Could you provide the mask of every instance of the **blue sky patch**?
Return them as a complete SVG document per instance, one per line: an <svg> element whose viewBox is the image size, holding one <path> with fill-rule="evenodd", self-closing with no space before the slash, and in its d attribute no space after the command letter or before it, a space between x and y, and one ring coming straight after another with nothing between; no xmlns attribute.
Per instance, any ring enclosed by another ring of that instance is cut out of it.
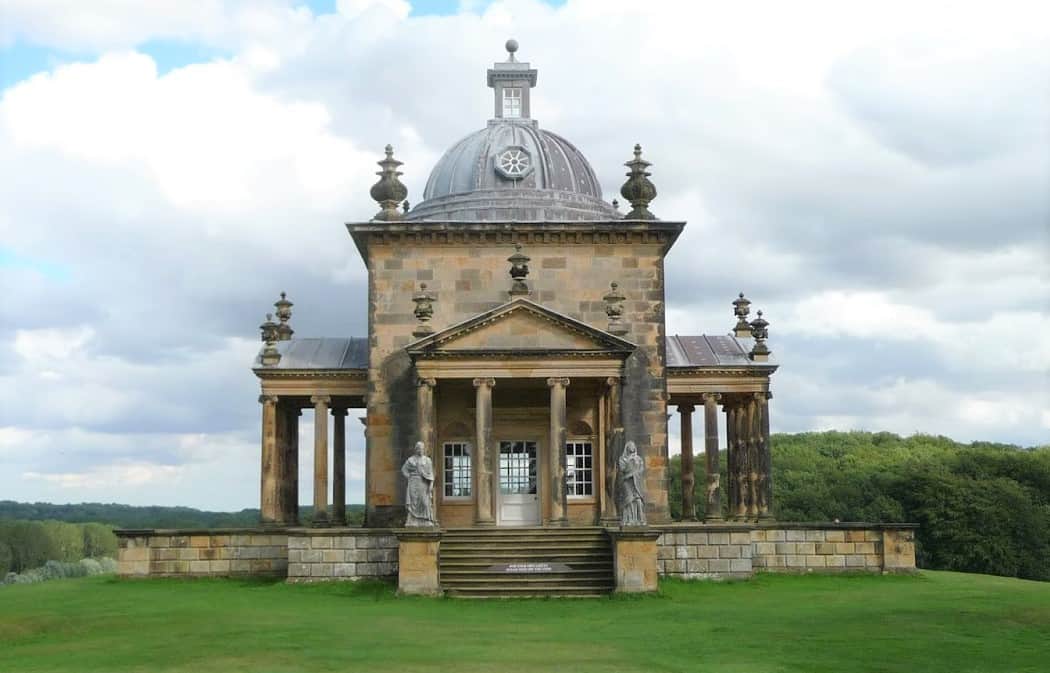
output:
<svg viewBox="0 0 1050 673"><path fill-rule="evenodd" d="M68 281L71 276L70 269L66 266L45 260L28 257L5 248L0 247L0 267L5 267L27 269L37 272L49 279L59 281Z"/></svg>

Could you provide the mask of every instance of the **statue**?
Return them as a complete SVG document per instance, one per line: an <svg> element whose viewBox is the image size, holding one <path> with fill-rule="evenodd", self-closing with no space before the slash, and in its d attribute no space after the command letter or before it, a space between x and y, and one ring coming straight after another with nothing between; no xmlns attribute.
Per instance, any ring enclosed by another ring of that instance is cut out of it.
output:
<svg viewBox="0 0 1050 673"><path fill-rule="evenodd" d="M401 471L407 480L406 499L406 506L407 514L405 527L427 526L437 526L433 505L433 492L434 474L432 462L424 453L424 442L416 442L414 454L404 464Z"/></svg>
<svg viewBox="0 0 1050 673"><path fill-rule="evenodd" d="M621 477L619 493L619 507L621 519L621 526L647 526L645 515L644 488L644 463L642 457L638 455L635 443L631 441L627 441L618 463L619 470Z"/></svg>

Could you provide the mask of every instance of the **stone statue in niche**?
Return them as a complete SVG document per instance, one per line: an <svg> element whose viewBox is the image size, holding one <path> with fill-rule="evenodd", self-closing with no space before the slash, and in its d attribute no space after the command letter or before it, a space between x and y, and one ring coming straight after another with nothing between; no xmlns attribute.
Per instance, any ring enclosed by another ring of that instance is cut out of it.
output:
<svg viewBox="0 0 1050 673"><path fill-rule="evenodd" d="M407 480L406 497L406 527L437 526L437 522L434 515L433 496L434 472L431 459L424 452L425 446L423 442L416 442L414 453L404 464L401 471Z"/></svg>
<svg viewBox="0 0 1050 673"><path fill-rule="evenodd" d="M647 525L645 514L644 483L644 461L637 451L635 443L631 441L627 441L618 463L620 475L619 506L621 526L643 526Z"/></svg>

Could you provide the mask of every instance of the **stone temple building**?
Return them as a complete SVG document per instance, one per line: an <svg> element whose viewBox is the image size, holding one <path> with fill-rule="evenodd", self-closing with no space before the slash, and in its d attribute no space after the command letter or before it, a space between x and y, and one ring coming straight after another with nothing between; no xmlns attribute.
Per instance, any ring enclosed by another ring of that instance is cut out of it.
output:
<svg viewBox="0 0 1050 673"><path fill-rule="evenodd" d="M742 294L727 303L727 324L701 335L668 335L665 326L665 262L686 222L658 218L650 208L657 194L640 146L635 145L621 193L626 205L604 199L597 175L581 151L566 139L539 126L529 100L539 72L516 58L517 44L510 40L507 57L486 72L494 107L486 125L454 144L431 170L421 201L412 208L390 145L370 192L380 209L370 220L345 225L368 273L368 334L300 339L291 327L292 304L283 293L261 328L264 343L253 368L262 392L261 520L259 529L232 531L122 531L122 572L129 575L280 574L292 581L398 576L402 591L483 595L578 594L655 589L656 576L741 577L758 570L895 570L915 567L911 527L864 524L788 524L775 522L769 434L771 378L776 370L767 341L768 323ZM365 526L346 526L346 418L352 408L365 424ZM406 501L413 499L402 471L419 441L432 465L431 526L406 526ZM668 419L681 415L681 520L672 522L669 495ZM628 478L644 500L644 521L623 521L620 507ZM694 412L703 435L703 484L694 484ZM309 519L299 514L299 482L313 479L314 504ZM645 476L626 476L623 459L628 445L636 447ZM316 418L313 438L299 437L299 418L305 409ZM313 474L298 475L301 450L313 453ZM727 445L721 451L719 425L724 424Z"/></svg>

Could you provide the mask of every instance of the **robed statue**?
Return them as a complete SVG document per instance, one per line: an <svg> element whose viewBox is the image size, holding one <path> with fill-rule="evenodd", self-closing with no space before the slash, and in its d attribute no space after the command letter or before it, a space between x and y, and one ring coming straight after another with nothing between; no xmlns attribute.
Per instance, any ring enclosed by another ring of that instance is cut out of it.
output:
<svg viewBox="0 0 1050 673"><path fill-rule="evenodd" d="M621 521L621 526L646 526L644 491L644 461L637 451L635 443L631 441L627 441L618 462L620 477L619 499L618 503Z"/></svg>
<svg viewBox="0 0 1050 673"><path fill-rule="evenodd" d="M433 498L434 471L431 459L424 454L424 442L416 442L414 453L404 464L401 471L407 480L406 497L406 506L407 514L405 527L425 526L438 526L434 515Z"/></svg>

